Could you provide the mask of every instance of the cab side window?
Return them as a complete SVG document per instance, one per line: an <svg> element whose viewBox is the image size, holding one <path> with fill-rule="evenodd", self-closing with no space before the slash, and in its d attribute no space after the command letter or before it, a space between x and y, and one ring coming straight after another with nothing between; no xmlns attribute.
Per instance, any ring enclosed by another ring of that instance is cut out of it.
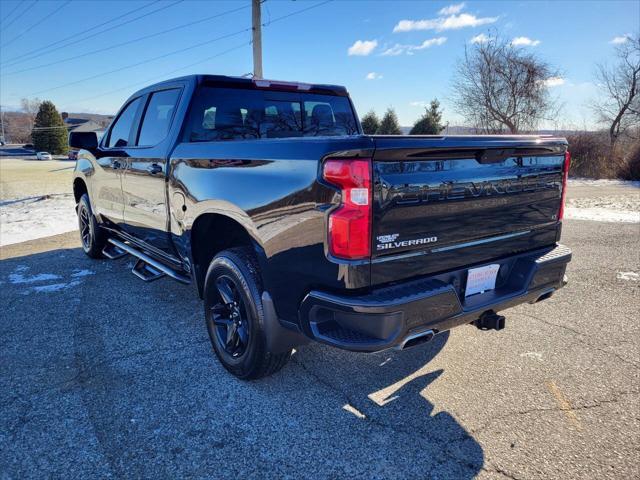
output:
<svg viewBox="0 0 640 480"><path fill-rule="evenodd" d="M144 115L137 145L142 146L153 146L158 144L167 136L180 94L180 89L169 89L156 92L152 94L148 104Z"/></svg>
<svg viewBox="0 0 640 480"><path fill-rule="evenodd" d="M142 98L139 97L130 102L117 119L111 129L107 143L107 148L116 148L129 146L130 144L129 140L132 127L136 117L136 115L141 104Z"/></svg>

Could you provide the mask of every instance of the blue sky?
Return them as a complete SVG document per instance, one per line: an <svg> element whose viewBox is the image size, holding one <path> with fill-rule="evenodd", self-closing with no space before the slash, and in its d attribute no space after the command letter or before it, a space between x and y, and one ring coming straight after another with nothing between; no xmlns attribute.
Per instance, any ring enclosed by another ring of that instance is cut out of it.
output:
<svg viewBox="0 0 640 480"><path fill-rule="evenodd" d="M410 125L421 113L423 103L437 97L444 107L445 119L455 125L463 122L449 102L454 65L472 39L496 33L519 42L559 69L561 76L550 89L565 106L557 127L593 127L593 118L585 104L600 93L593 80L594 64L612 59L615 41L640 30L640 1L473 1L461 2L419 1L313 1L267 0L263 5L264 74L266 78L346 85L361 116L372 107L380 114L389 106L395 107L402 125ZM54 101L60 111L114 113L131 93L147 84L190 73L246 74L252 70L250 38L251 11L249 0L227 1L136 1L0 0L0 103L7 109L18 106L21 97L37 97ZM116 17L120 19L96 27ZM210 17L232 10L217 18Z"/></svg>

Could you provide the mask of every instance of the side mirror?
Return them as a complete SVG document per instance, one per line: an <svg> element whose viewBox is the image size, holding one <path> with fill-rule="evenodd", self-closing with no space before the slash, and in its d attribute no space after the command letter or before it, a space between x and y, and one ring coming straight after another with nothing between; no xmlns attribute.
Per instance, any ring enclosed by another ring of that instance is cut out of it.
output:
<svg viewBox="0 0 640 480"><path fill-rule="evenodd" d="M69 137L69 145L73 148L78 149L82 149L90 151L95 151L98 146L98 138L96 132L75 132L71 131Z"/></svg>

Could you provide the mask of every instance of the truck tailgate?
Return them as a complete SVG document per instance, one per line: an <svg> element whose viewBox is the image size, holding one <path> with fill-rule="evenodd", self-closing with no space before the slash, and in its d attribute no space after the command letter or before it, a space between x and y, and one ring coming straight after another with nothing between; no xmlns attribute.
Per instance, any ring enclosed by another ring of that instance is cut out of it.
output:
<svg viewBox="0 0 640 480"><path fill-rule="evenodd" d="M469 266L520 252L555 244L561 225L558 218L562 192L562 182L566 143L563 139L517 136L477 136L473 137L374 137L376 146L373 162L374 195L373 208L371 281L373 285Z"/></svg>

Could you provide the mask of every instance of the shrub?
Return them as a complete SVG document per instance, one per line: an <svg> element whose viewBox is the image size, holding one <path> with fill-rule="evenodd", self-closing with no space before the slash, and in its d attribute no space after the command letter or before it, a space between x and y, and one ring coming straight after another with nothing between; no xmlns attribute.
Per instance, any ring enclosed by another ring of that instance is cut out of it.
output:
<svg viewBox="0 0 640 480"><path fill-rule="evenodd" d="M440 109L440 104L437 99L431 101L429 109L425 107L425 112L414 124L409 134L412 135L438 135L444 129L444 125L442 125L442 112Z"/></svg>
<svg viewBox="0 0 640 480"><path fill-rule="evenodd" d="M640 142L629 139L619 141L614 149L611 148L607 131L589 132L584 131L567 136L572 159L570 175L574 176L599 179L604 178L640 179Z"/></svg>
<svg viewBox="0 0 640 480"><path fill-rule="evenodd" d="M376 133L380 127L380 121L376 114L375 114L374 110L371 110L361 118L361 123L364 134L371 135Z"/></svg>
<svg viewBox="0 0 640 480"><path fill-rule="evenodd" d="M624 167L621 173L621 177L628 180L640 180L640 141L636 141L634 145L630 149L625 161Z"/></svg>
<svg viewBox="0 0 640 480"><path fill-rule="evenodd" d="M376 133L386 135L400 135L402 134L398 120L397 116L394 109L388 108L383 117L378 130Z"/></svg>
<svg viewBox="0 0 640 480"><path fill-rule="evenodd" d="M65 154L68 150L68 133L62 118L53 103L49 101L43 101L36 116L33 129L31 134L35 150L38 151L46 151L53 154Z"/></svg>

